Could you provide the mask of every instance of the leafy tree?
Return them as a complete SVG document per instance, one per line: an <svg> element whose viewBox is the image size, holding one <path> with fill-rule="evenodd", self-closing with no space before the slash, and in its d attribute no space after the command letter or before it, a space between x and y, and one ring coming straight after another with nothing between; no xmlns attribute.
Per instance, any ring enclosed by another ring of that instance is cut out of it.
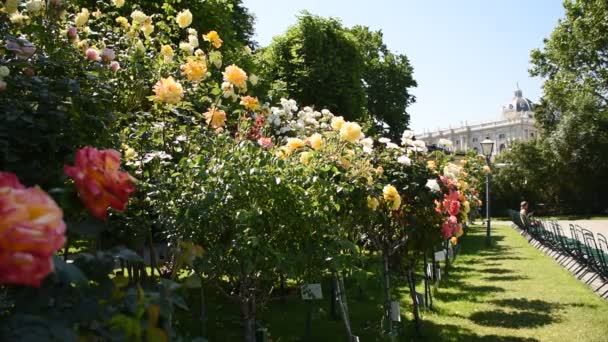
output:
<svg viewBox="0 0 608 342"><path fill-rule="evenodd" d="M608 202L598 195L597 189L604 189L608 187L608 182L604 176L608 171L608 163L606 157L608 137L608 61L608 34L608 2L601 0L570 0L564 2L565 18L560 21L541 50L533 50L531 55L533 67L530 71L531 75L545 78L543 99L537 109L536 118L543 132L543 138L548 140L550 148L555 152L556 169L552 173L560 187L559 195L567 207L580 211L602 211L608 206Z"/></svg>
<svg viewBox="0 0 608 342"><path fill-rule="evenodd" d="M367 109L381 132L387 130L392 138L397 139L408 126L409 116L406 111L407 106L415 102L415 97L408 92L408 88L414 87L418 84L413 78L413 69L406 55L392 53L383 42L383 36L381 31L372 31L366 26L354 26L351 31L357 39L363 56L364 63L363 76L364 86L367 97Z"/></svg>
<svg viewBox="0 0 608 342"><path fill-rule="evenodd" d="M305 106L316 105L320 108L326 108L350 120L361 118L364 114L365 102L365 92L361 81L363 74L363 60L354 37L337 19L320 17L304 12L298 19L298 23L290 28L284 35L275 38L271 45L259 52L259 60L266 85L274 96L292 97Z"/></svg>

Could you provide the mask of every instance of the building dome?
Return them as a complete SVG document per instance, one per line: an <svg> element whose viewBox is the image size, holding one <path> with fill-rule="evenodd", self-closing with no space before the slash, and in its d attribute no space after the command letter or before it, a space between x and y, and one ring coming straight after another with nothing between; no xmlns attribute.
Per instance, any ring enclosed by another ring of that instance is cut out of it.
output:
<svg viewBox="0 0 608 342"><path fill-rule="evenodd" d="M514 96L512 102L503 107L503 114L505 118L510 119L520 117L531 117L534 110L534 105L531 100L524 97L522 91L518 87L514 92Z"/></svg>

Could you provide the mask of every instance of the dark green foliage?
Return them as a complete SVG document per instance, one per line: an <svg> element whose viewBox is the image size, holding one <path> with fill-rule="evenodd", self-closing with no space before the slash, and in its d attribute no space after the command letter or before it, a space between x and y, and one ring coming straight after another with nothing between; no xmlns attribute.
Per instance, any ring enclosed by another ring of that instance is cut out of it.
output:
<svg viewBox="0 0 608 342"><path fill-rule="evenodd" d="M76 148L87 145L106 146L110 145L114 137L106 133L112 120L112 89L105 82L104 74L110 71L99 68L93 70L81 62L81 52L63 37L63 28L44 18L35 18L46 22L46 28L40 25L31 25L21 30L10 30L6 27L0 26L0 35L14 41L21 34L26 32L40 39L31 42L36 46L37 51L30 60L19 59L14 52L8 51L0 59L0 65L8 66L11 71L10 80L7 91L0 92L0 170L16 172L25 184L38 184L44 187L56 186L67 158ZM44 29L50 30L49 34L41 34ZM2 13L2 20L6 20L6 15Z"/></svg>
<svg viewBox="0 0 608 342"><path fill-rule="evenodd" d="M360 119L365 114L365 94L362 82L364 63L355 39L351 33L335 18L323 18L304 12L298 19L298 23L290 28L285 34L274 39L270 46L260 52L262 75L271 95L294 98L303 106L316 105L317 109L326 108L348 120Z"/></svg>
<svg viewBox="0 0 608 342"><path fill-rule="evenodd" d="M374 32L363 26L355 26L350 30L355 36L360 47L364 62L363 80L367 98L367 110L375 120L375 124L380 132L387 131L392 139L398 139L408 126L410 118L406 111L407 107L415 101L415 97L407 89L417 86L417 82L413 78L413 68L405 54L396 54L390 51L384 43L381 30Z"/></svg>

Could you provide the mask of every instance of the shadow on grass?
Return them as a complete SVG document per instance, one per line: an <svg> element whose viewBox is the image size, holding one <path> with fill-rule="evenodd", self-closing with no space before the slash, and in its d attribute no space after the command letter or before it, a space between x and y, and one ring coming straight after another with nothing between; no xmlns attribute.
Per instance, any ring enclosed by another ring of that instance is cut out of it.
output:
<svg viewBox="0 0 608 342"><path fill-rule="evenodd" d="M498 292L505 292L504 288L496 286L478 286L466 284L456 284L452 282L452 285L446 283L446 292L436 292L435 298L445 302L466 300L467 301L476 301L480 299ZM458 291L454 292L451 290L456 289L457 287Z"/></svg>
<svg viewBox="0 0 608 342"><path fill-rule="evenodd" d="M546 313L555 310L559 310L568 307L589 307L593 308L598 306L594 305L577 303L553 303L540 300L530 300L523 298L511 298L509 299L493 300L489 302L501 307L508 307L513 309L522 310L530 310L542 312Z"/></svg>
<svg viewBox="0 0 608 342"><path fill-rule="evenodd" d="M493 310L489 311L482 311L476 312L469 317L469 319L477 324L484 326L507 328L533 328L560 322L559 318L546 313L526 311L518 312L508 312L500 310Z"/></svg>
<svg viewBox="0 0 608 342"><path fill-rule="evenodd" d="M526 276L514 275L507 275L505 276L492 276L484 277L483 279L487 281L514 281L525 280L530 279L530 278Z"/></svg>
<svg viewBox="0 0 608 342"><path fill-rule="evenodd" d="M438 324L428 321L424 321L422 327L420 335L416 338L410 339L413 341L437 341L474 342L535 342L540 340L529 338L525 338L514 336L506 336L490 335L482 336L477 334L471 330L460 326L448 324ZM412 331L413 327L411 327L407 330Z"/></svg>

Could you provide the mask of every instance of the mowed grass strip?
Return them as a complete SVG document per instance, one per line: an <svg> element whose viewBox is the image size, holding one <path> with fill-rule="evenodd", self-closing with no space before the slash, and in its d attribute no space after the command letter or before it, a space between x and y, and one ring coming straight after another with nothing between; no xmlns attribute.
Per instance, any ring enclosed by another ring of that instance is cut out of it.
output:
<svg viewBox="0 0 608 342"><path fill-rule="evenodd" d="M435 340L456 341L608 341L608 303L593 293L587 286L576 279L555 261L533 247L509 225L492 226L492 244L490 248L485 246L485 227L473 226L462 243L461 252L447 280L442 283L436 296L437 313L426 314L423 332L427 337Z"/></svg>

